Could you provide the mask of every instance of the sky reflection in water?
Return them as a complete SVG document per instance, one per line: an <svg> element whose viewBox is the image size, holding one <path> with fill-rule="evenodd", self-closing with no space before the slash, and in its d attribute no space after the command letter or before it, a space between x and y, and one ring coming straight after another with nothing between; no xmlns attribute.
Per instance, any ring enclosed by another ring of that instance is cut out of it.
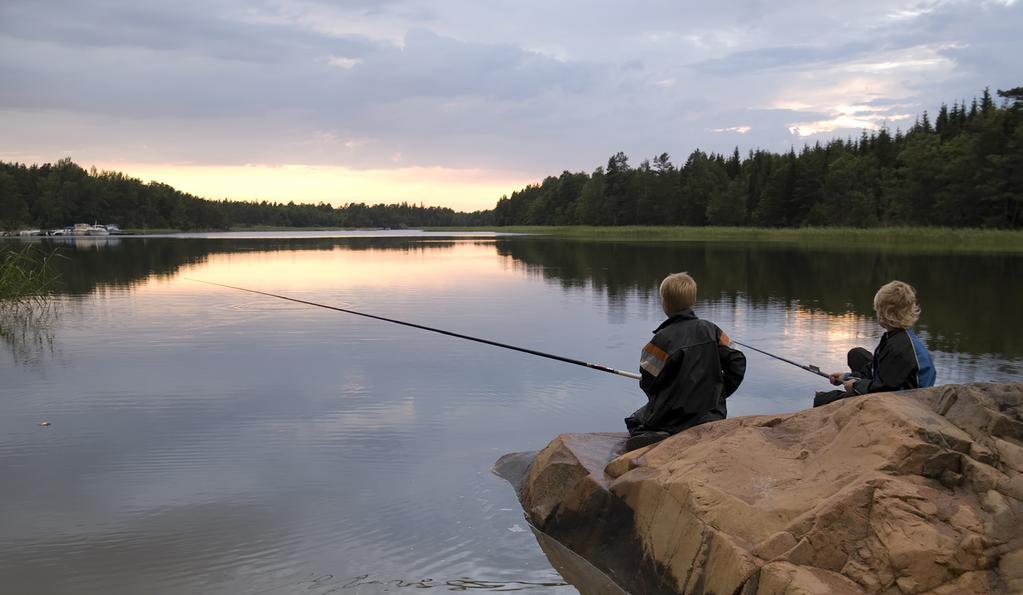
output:
<svg viewBox="0 0 1023 595"><path fill-rule="evenodd" d="M189 281L186 277L238 285L386 316L633 370L641 347L662 318L656 299L656 286L665 273L689 269L702 285L698 315L715 321L732 336L791 359L839 369L851 345L874 346L881 332L871 317L870 301L879 283L898 276L918 286L924 309L920 332L934 349L940 383L1018 378L1021 354L1012 302L1020 281L996 271L1019 270L1017 256L943 256L701 244L637 245L508 238L406 238L136 239L79 245L67 251L66 290L37 350L5 335L7 350L0 364L0 461L6 481L0 497L0 583L16 591L98 593L121 591L222 593L363 592L407 588L460 589L467 577L492 590L504 584L571 593L550 568L525 525L511 489L488 469L505 452L539 449L561 431L622 431L622 418L643 402L635 381L447 337ZM729 402L731 416L789 411L809 406L813 390L827 388L818 377L750 352L748 380ZM966 283L973 288L967 309L956 291Z"/></svg>

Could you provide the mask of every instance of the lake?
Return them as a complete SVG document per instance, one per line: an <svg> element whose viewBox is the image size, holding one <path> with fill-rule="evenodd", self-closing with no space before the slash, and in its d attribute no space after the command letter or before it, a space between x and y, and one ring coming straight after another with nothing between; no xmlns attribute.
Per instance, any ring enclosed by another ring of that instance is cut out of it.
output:
<svg viewBox="0 0 1023 595"><path fill-rule="evenodd" d="M81 238L58 243L63 291L48 311L4 316L0 357L0 591L15 593L355 593L480 590L573 593L542 554L509 485L489 471L505 452L539 450L560 432L624 431L622 419L645 401L635 380L401 326L201 283L194 279L234 285L417 323L637 372L639 350L662 319L656 288L666 273L687 270L700 284L697 315L714 321L734 339L829 371L843 368L847 349L858 344L873 349L882 331L873 320L872 298L879 285L896 278L917 286L923 311L918 330L933 352L940 383L1018 380L1023 364L1023 323L1017 312L1023 283L1021 255L765 243L588 241L537 237L397 232L196 234L169 237ZM810 406L814 391L831 388L819 377L747 350L747 379L728 403L731 416L793 411Z"/></svg>

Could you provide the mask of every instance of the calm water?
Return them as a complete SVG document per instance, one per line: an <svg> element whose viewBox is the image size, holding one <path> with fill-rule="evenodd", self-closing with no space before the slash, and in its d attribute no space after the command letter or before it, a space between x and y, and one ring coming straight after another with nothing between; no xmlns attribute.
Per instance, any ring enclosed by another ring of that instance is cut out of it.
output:
<svg viewBox="0 0 1023 595"><path fill-rule="evenodd" d="M62 245L65 292L50 313L3 321L0 361L0 591L15 593L372 593L382 591L513 590L571 593L537 547L510 488L488 469L505 452L539 449L560 432L621 431L623 417L644 402L634 380L380 322L196 283L187 277L245 286L462 332L636 371L639 350L661 319L655 288L665 273L688 269L700 283L699 316L714 320L733 337L797 360L839 370L851 345L874 347L881 331L872 320L871 301L877 286L895 277L917 285L924 311L919 330L934 352L940 383L1017 379L1023 366L1023 326L1018 315L1021 257L696 243L628 244L479 235L456 237L409 233L381 234L261 234L167 238L86 239ZM747 381L728 402L732 416L806 408L823 380L750 352Z"/></svg>

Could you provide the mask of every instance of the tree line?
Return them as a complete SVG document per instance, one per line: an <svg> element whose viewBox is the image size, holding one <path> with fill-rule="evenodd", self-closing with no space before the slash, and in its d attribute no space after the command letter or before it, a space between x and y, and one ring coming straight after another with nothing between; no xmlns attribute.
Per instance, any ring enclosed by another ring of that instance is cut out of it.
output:
<svg viewBox="0 0 1023 595"><path fill-rule="evenodd" d="M626 155L619 152L591 174L567 172L511 193L499 201L492 214L495 225L654 225L794 227L805 226L872 227L890 225L1021 228L1023 217L1023 87L997 92L1004 100L998 106L987 89L979 99L942 105L934 122L925 111L908 131L882 129L864 133L857 139L836 139L780 154L762 150L750 151L744 159L737 149L729 156L695 150L679 168L665 152L632 168Z"/></svg>
<svg viewBox="0 0 1023 595"><path fill-rule="evenodd" d="M66 157L53 164L33 165L0 162L0 229L38 228L43 229L61 228L77 222L108 224L114 223L125 229L223 230L236 226L324 227L396 228L434 226L477 226L491 223L487 213L461 213L449 208L408 204L379 204L351 203L336 207L328 203L304 204L256 201L206 200L158 182L146 183L118 172L86 170Z"/></svg>
<svg viewBox="0 0 1023 595"><path fill-rule="evenodd" d="M116 223L123 228L226 229L236 226L327 227L393 227L512 225L622 225L763 226L767 227L912 225L1019 229L1023 224L1023 87L997 92L1003 99L998 106L987 89L978 100L942 105L933 123L926 111L907 131L864 131L858 139L837 139L781 153L753 149L743 158L737 148L730 156L694 150L680 167L665 152L634 167L621 151L591 173L566 171L501 198L492 210L463 213L447 208L408 204L306 204L202 199L159 182L146 183L118 172L86 170L67 158L53 164L33 165L0 162L0 228L58 228L77 222Z"/></svg>

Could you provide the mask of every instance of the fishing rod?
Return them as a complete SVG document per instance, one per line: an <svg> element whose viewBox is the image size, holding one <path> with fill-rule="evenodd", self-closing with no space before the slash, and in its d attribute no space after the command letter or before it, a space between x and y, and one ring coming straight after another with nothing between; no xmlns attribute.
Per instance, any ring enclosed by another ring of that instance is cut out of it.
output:
<svg viewBox="0 0 1023 595"><path fill-rule="evenodd" d="M191 278L185 278L192 281L276 298L293 302L327 309L406 326L507 349L581 366L638 380L642 377L638 374L625 371L601 365L521 347L511 345L417 324L351 310L257 290L250 289Z"/></svg>
<svg viewBox="0 0 1023 595"><path fill-rule="evenodd" d="M743 346L773 358L795 366L802 369L830 380L830 376L826 373L822 372L819 367L812 365L804 365L782 357L775 355L752 346L732 339L732 342Z"/></svg>

